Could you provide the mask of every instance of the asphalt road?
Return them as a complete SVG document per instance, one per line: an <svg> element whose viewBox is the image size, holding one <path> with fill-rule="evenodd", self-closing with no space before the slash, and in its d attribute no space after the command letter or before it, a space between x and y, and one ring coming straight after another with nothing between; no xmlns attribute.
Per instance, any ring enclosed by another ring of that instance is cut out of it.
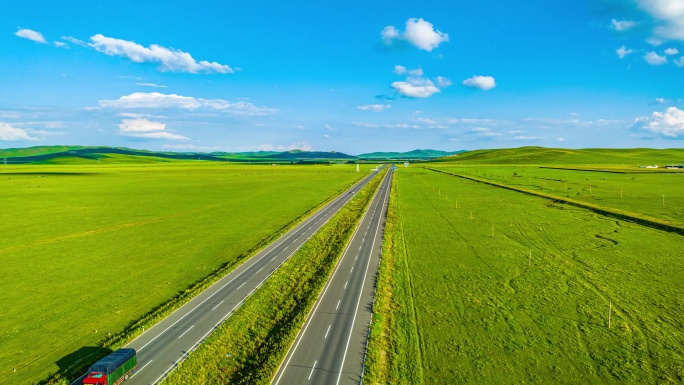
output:
<svg viewBox="0 0 684 385"><path fill-rule="evenodd" d="M357 384L361 383L375 291L375 285L380 259L392 171L390 169L334 271L271 383L279 385L302 384Z"/></svg>
<svg viewBox="0 0 684 385"><path fill-rule="evenodd" d="M369 181L378 173L373 172L297 226L238 267L226 276L130 343L125 347L137 349L138 355L138 370L124 383L128 385L156 384L161 381L196 348L255 291L259 288L270 275L291 256ZM73 383L81 384L83 376Z"/></svg>

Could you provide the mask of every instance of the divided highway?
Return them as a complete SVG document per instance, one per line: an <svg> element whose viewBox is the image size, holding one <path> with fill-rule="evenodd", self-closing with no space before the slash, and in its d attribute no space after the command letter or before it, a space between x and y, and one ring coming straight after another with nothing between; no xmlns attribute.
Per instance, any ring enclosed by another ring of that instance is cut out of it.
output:
<svg viewBox="0 0 684 385"><path fill-rule="evenodd" d="M364 186L379 172L375 171L339 196L303 222L258 253L206 290L130 343L125 347L137 349L138 355L138 365L136 373L125 382L128 385L142 385L155 384L161 381L196 348L255 291L259 288L270 275L291 256ZM80 384L83 378L79 378L74 384Z"/></svg>
<svg viewBox="0 0 684 385"><path fill-rule="evenodd" d="M275 376L272 383L276 385L305 384L323 385L328 384L360 384L362 380L368 333L371 321L376 279L380 258L392 172L391 167L339 262Z"/></svg>

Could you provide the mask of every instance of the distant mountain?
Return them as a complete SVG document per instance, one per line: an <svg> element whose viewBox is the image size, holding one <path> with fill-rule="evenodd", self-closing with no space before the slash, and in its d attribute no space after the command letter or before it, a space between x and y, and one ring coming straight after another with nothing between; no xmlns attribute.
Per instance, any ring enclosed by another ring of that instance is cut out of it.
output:
<svg viewBox="0 0 684 385"><path fill-rule="evenodd" d="M357 155L357 158L362 159L429 159L433 159L452 155L456 155L465 152L465 150L450 152L427 149L417 149L409 152L376 152Z"/></svg>
<svg viewBox="0 0 684 385"><path fill-rule="evenodd" d="M356 157L348 155L343 153L337 152L325 152L309 151L294 150L285 152L275 155L270 155L266 157L270 159L291 160L303 160L326 159L351 160L357 159Z"/></svg>
<svg viewBox="0 0 684 385"><path fill-rule="evenodd" d="M153 163L177 160L184 161L195 160L229 162L309 162L339 160L353 160L357 158L338 152L319 152L295 150L284 152L265 151L236 153L226 152L199 153L195 152L158 152L115 147L77 146L41 146L37 147L0 150L0 164L6 160L8 164L26 164L33 163L56 164L76 164L104 162L109 163Z"/></svg>

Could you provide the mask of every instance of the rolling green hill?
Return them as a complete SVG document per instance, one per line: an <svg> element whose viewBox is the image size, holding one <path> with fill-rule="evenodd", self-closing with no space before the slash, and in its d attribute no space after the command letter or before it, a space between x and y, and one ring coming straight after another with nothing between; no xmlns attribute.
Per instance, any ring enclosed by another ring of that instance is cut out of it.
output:
<svg viewBox="0 0 684 385"><path fill-rule="evenodd" d="M560 166L565 165L582 165L586 166L597 165L609 165L634 167L638 165L651 165L680 164L684 163L684 149L649 149L645 148L629 149L568 149L533 147L519 147L521 148L479 150L468 152L461 155L442 158L435 162L445 162L483 164L507 164Z"/></svg>
<svg viewBox="0 0 684 385"><path fill-rule="evenodd" d="M376 152L357 155L357 158L362 159L431 159L454 155L456 155L465 152L464 150L450 152L426 149L418 149L408 152Z"/></svg>

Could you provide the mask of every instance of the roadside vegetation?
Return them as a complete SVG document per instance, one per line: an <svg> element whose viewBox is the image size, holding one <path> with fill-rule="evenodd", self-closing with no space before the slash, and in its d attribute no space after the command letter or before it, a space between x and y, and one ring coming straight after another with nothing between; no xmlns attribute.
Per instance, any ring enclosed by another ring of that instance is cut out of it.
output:
<svg viewBox="0 0 684 385"><path fill-rule="evenodd" d="M268 384L298 333L317 298L335 267L364 212L371 201L385 173L385 169L362 189L336 214L286 262L230 317L175 370L170 374L164 383L182 385L191 383L204 384Z"/></svg>
<svg viewBox="0 0 684 385"><path fill-rule="evenodd" d="M366 175L368 170L357 174L353 165L319 166L248 166L219 164L175 163L157 165L103 166L10 166L0 174L0 257L2 261L0 336L0 383L32 384L53 373L50 382L60 382L95 360L109 348L115 348L129 340L192 297L196 292L226 273L312 210Z"/></svg>
<svg viewBox="0 0 684 385"><path fill-rule="evenodd" d="M684 382L684 326L681 315L684 237L675 234L603 216L585 209L420 168L398 168L389 219L396 230L388 233L378 284L378 293L365 377L368 383L436 384L484 383L633 384L663 384Z"/></svg>

